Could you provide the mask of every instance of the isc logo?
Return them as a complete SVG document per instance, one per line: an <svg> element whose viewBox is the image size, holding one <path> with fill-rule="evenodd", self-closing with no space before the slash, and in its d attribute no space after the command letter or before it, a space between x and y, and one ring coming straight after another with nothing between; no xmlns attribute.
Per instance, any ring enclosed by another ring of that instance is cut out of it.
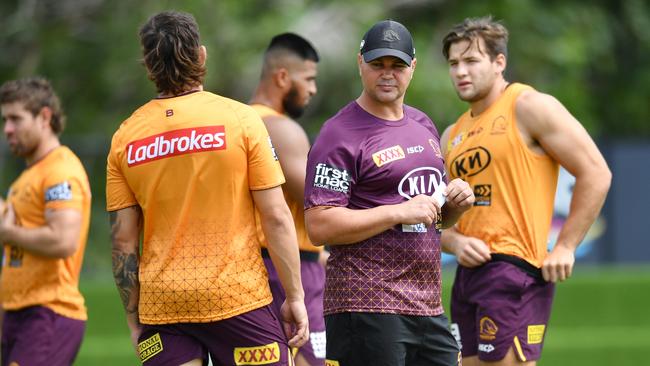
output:
<svg viewBox="0 0 650 366"><path fill-rule="evenodd" d="M479 344L478 349L480 352L489 353L495 350L495 347L491 344Z"/></svg>
<svg viewBox="0 0 650 366"><path fill-rule="evenodd" d="M415 146L407 147L407 153L409 154L413 154L420 153L424 151L424 147L421 145L417 145Z"/></svg>
<svg viewBox="0 0 650 366"><path fill-rule="evenodd" d="M467 150L458 155L451 163L451 172L454 177L464 178L473 176L479 173L489 165L491 160L491 156L488 150L482 147L475 147Z"/></svg>

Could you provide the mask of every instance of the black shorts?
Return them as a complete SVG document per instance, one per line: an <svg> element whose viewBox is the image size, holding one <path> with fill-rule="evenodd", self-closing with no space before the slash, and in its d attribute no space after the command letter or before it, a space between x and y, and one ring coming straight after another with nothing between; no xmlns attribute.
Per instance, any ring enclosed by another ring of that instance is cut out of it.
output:
<svg viewBox="0 0 650 366"><path fill-rule="evenodd" d="M326 346L326 357L330 364L344 366L437 366L460 365L460 354L457 342L450 332L447 317L443 315L435 316L414 316L390 314L368 313L340 313L325 316L327 341Z"/></svg>

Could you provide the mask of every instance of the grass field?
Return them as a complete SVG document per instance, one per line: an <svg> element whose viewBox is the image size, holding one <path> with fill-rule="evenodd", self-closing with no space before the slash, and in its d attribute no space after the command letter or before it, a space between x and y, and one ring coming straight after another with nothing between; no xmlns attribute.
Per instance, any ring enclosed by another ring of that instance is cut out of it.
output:
<svg viewBox="0 0 650 366"><path fill-rule="evenodd" d="M647 365L650 344L650 266L608 268L579 266L573 278L557 287L556 299L542 358L538 365L545 366L606 366ZM85 339L75 366L122 366L139 364L131 347L123 312L117 291L110 278L82 281L82 290L86 296L89 315ZM443 276L445 308L448 309L449 287L453 279L453 272L445 272Z"/></svg>

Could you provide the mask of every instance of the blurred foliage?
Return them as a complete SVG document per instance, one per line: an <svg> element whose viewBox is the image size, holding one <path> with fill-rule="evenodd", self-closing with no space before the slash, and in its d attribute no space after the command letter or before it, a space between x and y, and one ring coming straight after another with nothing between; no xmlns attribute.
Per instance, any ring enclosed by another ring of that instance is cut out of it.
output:
<svg viewBox="0 0 650 366"><path fill-rule="evenodd" d="M321 53L317 95L301 120L311 137L315 136L323 122L361 92L355 57L362 34L377 20L391 18L406 24L415 38L418 65L405 102L427 112L441 131L468 107L456 97L448 76L446 63L441 54L441 40L451 26L465 18L490 14L503 21L510 31L508 80L533 84L538 90L557 96L595 137L650 137L650 6L646 0L595 0L587 2L576 0L481 0L463 1L441 0L343 0L321 1L312 0L128 1L89 0L3 0L0 4L0 81L32 75L41 75L50 79L61 97L70 121L62 140L80 155L91 176L95 206L89 251L109 259L107 219L104 212L105 159L112 133L129 114L156 94L142 66L137 31L150 15L162 10L173 9L193 13L199 23L203 42L208 48L206 89L244 102L248 100L258 79L262 53L272 35L286 31L294 31L310 39ZM8 157L4 140L0 140L0 191L4 193L18 173L21 163Z"/></svg>

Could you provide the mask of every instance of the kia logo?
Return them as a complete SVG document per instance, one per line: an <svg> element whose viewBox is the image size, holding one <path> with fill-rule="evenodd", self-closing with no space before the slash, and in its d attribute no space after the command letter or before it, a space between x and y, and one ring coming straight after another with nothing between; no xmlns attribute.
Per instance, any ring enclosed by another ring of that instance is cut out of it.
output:
<svg viewBox="0 0 650 366"><path fill-rule="evenodd" d="M450 164L451 172L453 176L462 178L474 176L484 170L491 162L491 156L488 150L482 147L475 147L465 151L456 157Z"/></svg>
<svg viewBox="0 0 650 366"><path fill-rule="evenodd" d="M412 170L405 175L400 182L398 189L400 196L409 199L420 194L432 195L442 181L443 174L438 169L431 167L421 167Z"/></svg>

